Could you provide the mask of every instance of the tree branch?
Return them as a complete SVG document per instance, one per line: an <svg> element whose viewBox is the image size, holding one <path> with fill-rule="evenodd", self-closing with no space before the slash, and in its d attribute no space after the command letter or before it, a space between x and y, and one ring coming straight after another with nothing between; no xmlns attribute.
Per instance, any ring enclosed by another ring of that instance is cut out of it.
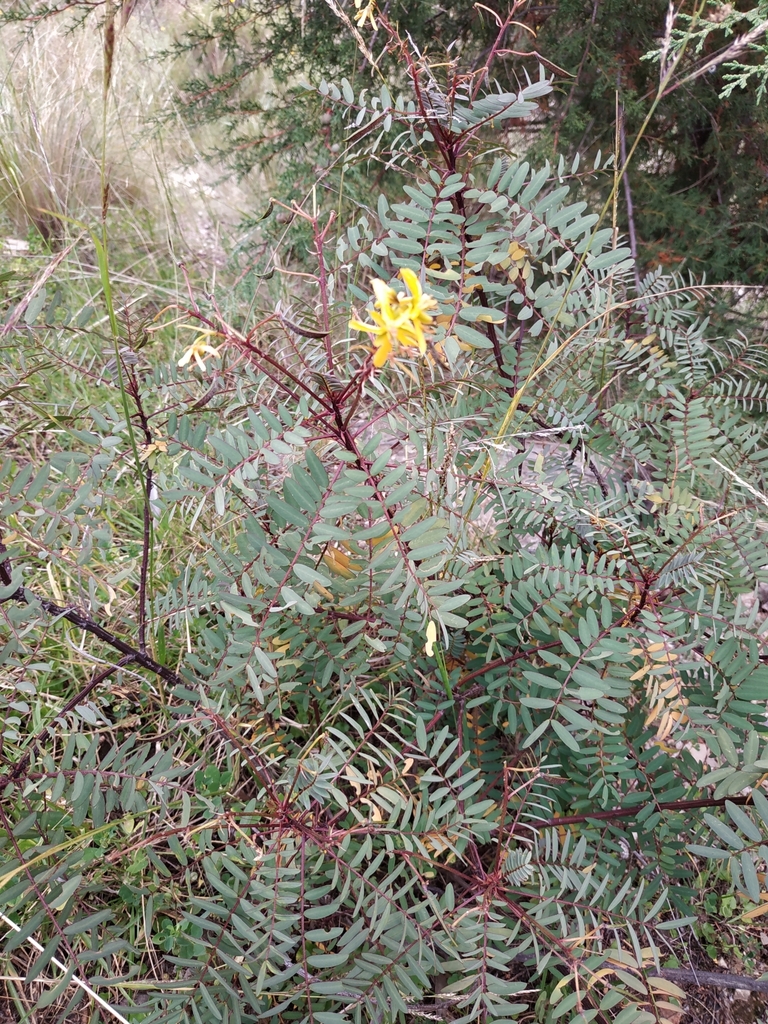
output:
<svg viewBox="0 0 768 1024"><path fill-rule="evenodd" d="M763 34L768 31L768 20L764 20L749 31L736 39L733 43L720 53L715 55L692 72L668 87L662 94L662 98L667 96L682 86L695 80L724 63L734 59Z"/></svg>

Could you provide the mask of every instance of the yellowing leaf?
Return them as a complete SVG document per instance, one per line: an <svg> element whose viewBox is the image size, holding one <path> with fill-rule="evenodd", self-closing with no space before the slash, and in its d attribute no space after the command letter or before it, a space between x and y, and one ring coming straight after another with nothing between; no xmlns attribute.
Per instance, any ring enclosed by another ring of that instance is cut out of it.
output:
<svg viewBox="0 0 768 1024"><path fill-rule="evenodd" d="M358 780L357 775L348 763L345 767L345 774L347 779L358 797L361 795L362 789L362 785Z"/></svg>
<svg viewBox="0 0 768 1024"><path fill-rule="evenodd" d="M609 968L602 968L593 973L587 983L587 990L591 989L594 985L605 977L613 975L615 972Z"/></svg>
<svg viewBox="0 0 768 1024"><path fill-rule="evenodd" d="M666 993L682 1000L685 998L685 992L672 982L664 978L652 977L648 977L647 981L650 988L654 990Z"/></svg>
<svg viewBox="0 0 768 1024"><path fill-rule="evenodd" d="M768 893L761 893L760 897L762 901L766 901L761 905L750 910L741 915L741 920L746 921L750 921L755 919L768 913Z"/></svg>
<svg viewBox="0 0 768 1024"><path fill-rule="evenodd" d="M383 822L383 817L380 808L368 798L361 798L361 803L370 807L372 812L371 819L374 822Z"/></svg>
<svg viewBox="0 0 768 1024"><path fill-rule="evenodd" d="M362 565L352 560L349 553L337 546L329 544L322 556L322 560L329 569L334 573L348 579L352 578L361 570Z"/></svg>

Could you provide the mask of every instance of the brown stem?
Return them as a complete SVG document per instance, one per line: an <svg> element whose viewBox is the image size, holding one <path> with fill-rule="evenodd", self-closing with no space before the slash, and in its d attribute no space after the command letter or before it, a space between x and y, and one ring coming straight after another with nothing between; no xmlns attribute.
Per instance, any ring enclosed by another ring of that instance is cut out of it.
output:
<svg viewBox="0 0 768 1024"><path fill-rule="evenodd" d="M331 338L329 331L329 307L327 273L324 255L324 243L335 218L335 212L331 212L326 225L322 232L318 228L317 218L313 219L312 223L319 270L319 285L321 298L323 330L327 333L325 337L326 359L328 372L333 374L334 364Z"/></svg>
<svg viewBox="0 0 768 1024"><path fill-rule="evenodd" d="M242 740L231 730L227 722L219 715L210 710L205 714L216 727L233 745L238 751L251 770L253 774L259 781L275 805L280 803L274 784L272 773L269 766L265 763L260 753L251 745Z"/></svg>
<svg viewBox="0 0 768 1024"><path fill-rule="evenodd" d="M476 100L482 85L489 80L492 65L502 45L503 39L519 8L522 4L519 2L515 2L505 21L500 23L500 20L497 15L497 24L499 24L499 30L489 52L484 65L477 77L472 94L472 101Z"/></svg>
<svg viewBox="0 0 768 1024"><path fill-rule="evenodd" d="M151 467L147 465L145 478L143 482L143 531L139 586L138 631L139 650L143 655L146 651L147 587L149 562L152 544L152 527L150 503L153 473ZM148 419L141 400L141 391L134 367L125 366L129 382L128 390L134 402L146 445L152 445L153 438Z"/></svg>
<svg viewBox="0 0 768 1024"><path fill-rule="evenodd" d="M541 651L561 646L560 640L546 643L535 647L517 651L512 655L489 662L477 669L463 675L454 688L461 687L473 680L480 677L486 673L505 666L513 664L522 658L531 658Z"/></svg>
<svg viewBox="0 0 768 1024"><path fill-rule="evenodd" d="M647 804L640 804L630 808L616 808L604 811L598 811L581 814L546 819L538 823L539 827L556 827L582 823L593 820L609 821L634 816L645 808ZM727 802L738 804L745 804L749 802L750 796L734 796L719 798L701 798L697 799L654 803L658 810L679 811L684 811L708 807L722 807Z"/></svg>
<svg viewBox="0 0 768 1024"><path fill-rule="evenodd" d="M139 650L143 655L146 651L146 617L147 584L149 559L151 544L151 517L150 500L152 481L152 470L148 468L145 483L146 489L143 512L143 535L139 587L138 634Z"/></svg>
<svg viewBox="0 0 768 1024"><path fill-rule="evenodd" d="M632 256L635 285L638 295L640 291L640 280L638 262L637 240L634 216L634 210L629 175L626 169L627 163L627 155L624 110L623 105L619 104L618 116L619 124L620 149L621 163L625 169L623 177L623 186L627 211L629 243Z"/></svg>
<svg viewBox="0 0 768 1024"><path fill-rule="evenodd" d="M321 406L329 412L333 412L333 406L325 400L308 385L270 356L257 345L245 339L242 343L247 349L268 363L278 371L286 375L296 386L318 402ZM287 392L295 401L299 401L298 396L285 383L274 377L261 366L262 371Z"/></svg>
<svg viewBox="0 0 768 1024"><path fill-rule="evenodd" d="M118 669L129 663L132 659L126 656L116 664L110 665L94 675L91 679L74 697L70 699L58 713L57 717L63 716L83 702L91 692ZM36 735L19 761L6 777L8 781L17 780L26 770L29 765L31 757L48 732L48 725Z"/></svg>
<svg viewBox="0 0 768 1024"><path fill-rule="evenodd" d="M515 351L516 355L515 366L515 370L513 380L513 388L516 393L519 386L519 378L522 355L522 347L524 332L525 322L521 320L515 344Z"/></svg>
<svg viewBox="0 0 768 1024"><path fill-rule="evenodd" d="M515 393L513 378L505 368L501 346L494 323L489 321L485 325L488 338L491 343L498 371L500 376L511 382L509 386L505 386L504 389L512 398ZM477 293L482 306L486 306L486 301L485 294L482 287L477 287Z"/></svg>
<svg viewBox="0 0 768 1024"><path fill-rule="evenodd" d="M91 633L128 658L129 662L137 664L173 685L181 685L181 677L149 656L105 629L79 609L72 607L62 607L46 598L36 595L22 585L4 600L13 600L30 605L38 603L46 613L58 618L63 618L79 628ZM12 576L10 560L6 557L7 549L2 541L2 536L0 532L0 583L6 586L10 585Z"/></svg>

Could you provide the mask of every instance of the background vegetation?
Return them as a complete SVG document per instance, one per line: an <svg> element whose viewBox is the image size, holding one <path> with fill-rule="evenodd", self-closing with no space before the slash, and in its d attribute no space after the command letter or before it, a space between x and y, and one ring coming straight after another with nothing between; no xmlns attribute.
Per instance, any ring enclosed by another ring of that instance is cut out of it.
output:
<svg viewBox="0 0 768 1024"><path fill-rule="evenodd" d="M0 335L0 704L0 916L3 938L1 1015L23 1021L395 1021L688 1022L762 1019L768 835L766 692L765 414L768 395L765 312L765 5L552 5L272 3L17 3L4 7L1 169L3 319Z"/></svg>

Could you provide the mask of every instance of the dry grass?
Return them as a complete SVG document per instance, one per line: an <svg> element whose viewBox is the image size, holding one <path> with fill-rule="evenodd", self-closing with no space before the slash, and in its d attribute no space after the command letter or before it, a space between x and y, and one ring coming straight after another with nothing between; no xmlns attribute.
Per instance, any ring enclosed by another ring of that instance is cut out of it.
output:
<svg viewBox="0 0 768 1024"><path fill-rule="evenodd" d="M177 92L166 63L152 59L152 52L167 41L162 34L174 31L184 13L181 3L164 5L164 24L155 23L151 9L137 11L119 36L106 122L106 163L111 189L110 234L118 252L151 254L159 260L170 244L174 254L216 265L223 256L222 239L229 236L246 208L261 201L233 182L221 180L221 171L201 158L215 140L202 134L193 137L177 114ZM95 226L100 218L103 121L101 34L95 21L84 31L68 31L63 21L50 20L26 35L6 26L0 34L0 232L25 240L31 230L55 248L73 230L61 217L70 217Z"/></svg>

